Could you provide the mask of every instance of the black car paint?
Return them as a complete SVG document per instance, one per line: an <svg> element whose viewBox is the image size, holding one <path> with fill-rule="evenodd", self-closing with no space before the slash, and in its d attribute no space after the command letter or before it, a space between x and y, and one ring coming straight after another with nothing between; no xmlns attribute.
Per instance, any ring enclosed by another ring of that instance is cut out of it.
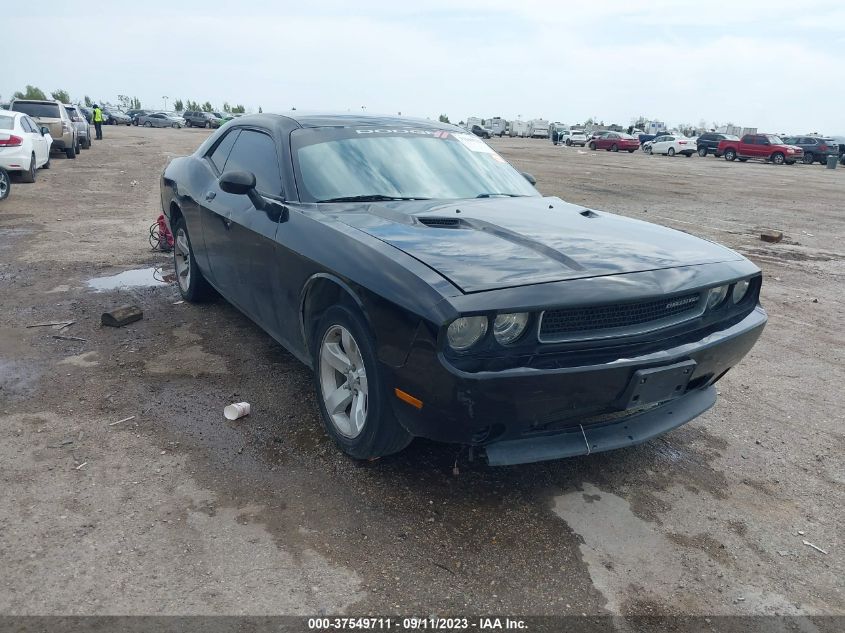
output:
<svg viewBox="0 0 845 633"><path fill-rule="evenodd" d="M538 198L319 204L299 202L289 147L290 132L300 127L344 126L401 126L463 133L462 128L422 121L354 115L292 115L249 115L227 123L192 155L172 161L162 176L161 205L170 223L176 214L184 216L200 267L213 286L305 364L313 366L308 317L309 305L328 292L348 296L361 310L376 339L380 371L389 388L399 387L425 402L420 411L398 400L392 401L398 418L413 435L478 445L535 434L560 432L585 417L618 410L618 400L636 370L693 358L698 363L690 385L707 389L748 352L766 324L765 312L758 306L759 268L726 248L672 230L568 204L556 198ZM610 304L651 297L667 297L752 277L755 289L742 309L717 318L711 315L653 335L578 344L539 344L529 331L514 347L503 348L489 341L470 354L456 354L444 344L446 326L458 316L522 310L535 312L551 306ZM260 131L274 138L283 192L263 197L285 212L281 215L256 210L247 197L224 193L217 182L221 172L206 157L220 137L232 128ZM421 217L461 217L460 227L439 229L420 223Z"/></svg>

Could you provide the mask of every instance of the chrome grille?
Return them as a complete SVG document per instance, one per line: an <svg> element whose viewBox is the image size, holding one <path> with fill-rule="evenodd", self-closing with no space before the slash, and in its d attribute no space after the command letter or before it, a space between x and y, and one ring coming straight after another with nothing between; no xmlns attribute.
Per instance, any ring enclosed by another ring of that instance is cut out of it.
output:
<svg viewBox="0 0 845 633"><path fill-rule="evenodd" d="M569 340L585 340L609 336L634 334L674 324L701 315L704 305L703 298L700 292L681 296L624 304L553 309L547 310L542 314L539 332L540 342L557 342Z"/></svg>

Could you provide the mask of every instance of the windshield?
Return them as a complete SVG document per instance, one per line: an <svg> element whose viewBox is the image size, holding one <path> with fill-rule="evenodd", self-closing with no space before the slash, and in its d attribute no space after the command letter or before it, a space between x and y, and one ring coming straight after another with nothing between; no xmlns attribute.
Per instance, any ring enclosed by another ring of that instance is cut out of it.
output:
<svg viewBox="0 0 845 633"><path fill-rule="evenodd" d="M765 137L769 140L770 144L783 144L783 142L781 138L775 135L769 135Z"/></svg>
<svg viewBox="0 0 845 633"><path fill-rule="evenodd" d="M21 112L33 117L58 118L61 117L58 104L54 103L15 102L12 108L16 111Z"/></svg>
<svg viewBox="0 0 845 633"><path fill-rule="evenodd" d="M633 136L626 133L619 133L620 138L625 139L631 139L635 138Z"/></svg>
<svg viewBox="0 0 845 633"><path fill-rule="evenodd" d="M451 131L405 128L384 129L362 128L310 128L295 130L291 135L295 171L302 201L314 202L354 198L405 199L463 199L498 195L507 196L535 196L539 195L526 179L480 139L470 134Z"/></svg>
<svg viewBox="0 0 845 633"><path fill-rule="evenodd" d="M723 140L738 141L739 137L734 135L726 134L724 135L723 136Z"/></svg>

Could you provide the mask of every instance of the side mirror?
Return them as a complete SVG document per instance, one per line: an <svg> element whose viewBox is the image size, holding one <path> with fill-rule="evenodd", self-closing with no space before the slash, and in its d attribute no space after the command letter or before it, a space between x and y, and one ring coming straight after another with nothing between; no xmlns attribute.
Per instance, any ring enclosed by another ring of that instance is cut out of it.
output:
<svg viewBox="0 0 845 633"><path fill-rule="evenodd" d="M219 180L220 187L224 192L237 195L247 195L255 208L263 211L266 205L264 198L255 190L256 182L255 176L251 172L239 171L229 171L222 174Z"/></svg>
<svg viewBox="0 0 845 633"><path fill-rule="evenodd" d="M40 132L42 136L49 134L49 128L45 126L41 126L43 127L40 127Z"/></svg>
<svg viewBox="0 0 845 633"><path fill-rule="evenodd" d="M521 172L521 174L532 186L537 184L536 183L536 179L529 173L525 172Z"/></svg>

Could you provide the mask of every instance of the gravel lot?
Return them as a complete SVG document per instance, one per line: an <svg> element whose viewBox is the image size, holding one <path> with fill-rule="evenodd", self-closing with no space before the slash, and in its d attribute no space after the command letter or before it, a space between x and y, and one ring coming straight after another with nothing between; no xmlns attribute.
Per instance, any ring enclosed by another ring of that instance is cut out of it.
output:
<svg viewBox="0 0 845 633"><path fill-rule="evenodd" d="M34 185L14 184L11 197L0 205L0 558L0 614L419 614L492 613L537 614L843 614L844 393L845 170L802 165L732 164L722 160L593 152L522 139L494 139L491 143L520 169L533 173L545 195L674 227L736 248L764 269L763 301L771 321L752 354L720 383L721 397L715 409L669 435L637 448L544 464L492 469L450 446L418 441L398 456L369 463L353 463L333 448L320 427L309 371L224 301L196 307L182 302L171 283L97 291L88 280L140 269L171 266L170 257L150 252L146 231L159 213L158 178L169 159L191 151L207 136L205 131L106 127L105 139L73 161L56 156ZM131 301L144 307L144 320L122 329L100 328L100 312ZM226 422L221 409L234 399L252 402L251 417ZM783 230L787 239L771 246L758 239L764 228ZM62 331L29 324L75 321Z"/></svg>

